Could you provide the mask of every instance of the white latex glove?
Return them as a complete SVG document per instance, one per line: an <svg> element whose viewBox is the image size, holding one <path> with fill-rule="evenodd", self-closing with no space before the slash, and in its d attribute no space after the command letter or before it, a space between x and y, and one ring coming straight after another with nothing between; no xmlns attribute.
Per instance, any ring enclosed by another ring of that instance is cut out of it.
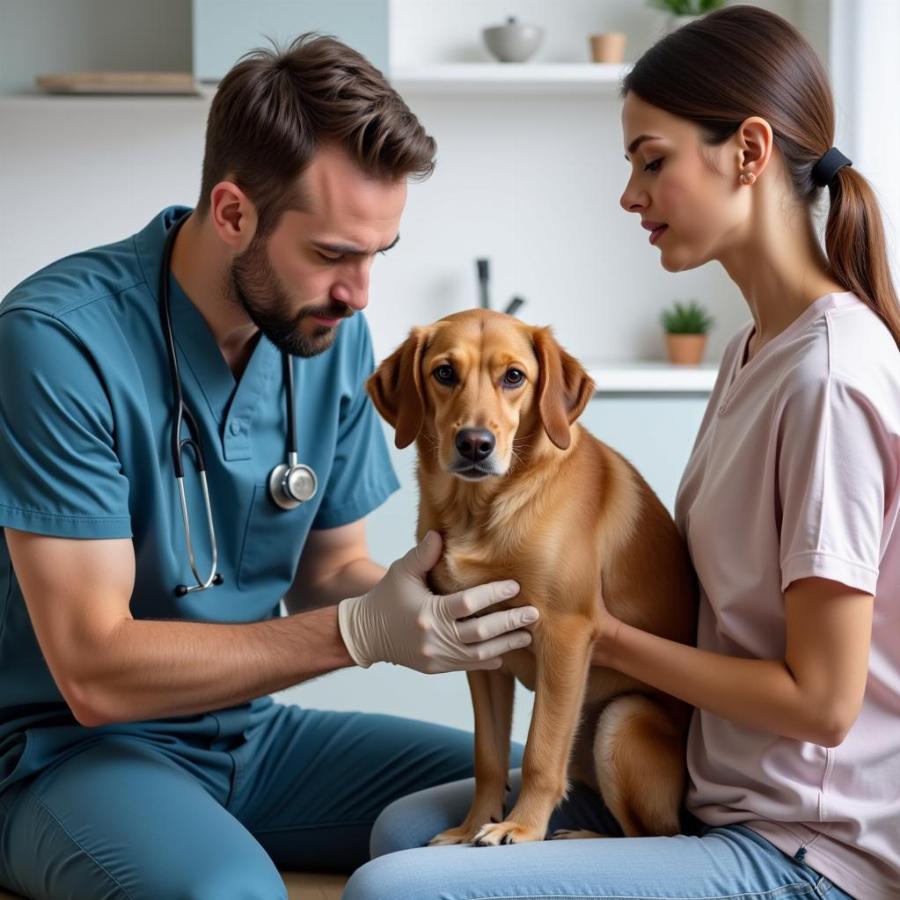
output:
<svg viewBox="0 0 900 900"><path fill-rule="evenodd" d="M364 668L380 660L406 666L426 673L499 668L502 653L531 644L531 633L520 628L537 620L538 610L529 606L498 611L470 620L465 618L493 604L516 595L520 586L514 581L493 582L449 595L434 595L427 587L424 576L440 560L442 541L438 532L429 531L419 544L390 566L385 576L367 595L341 600L338 609L339 628L346 647L356 664Z"/></svg>

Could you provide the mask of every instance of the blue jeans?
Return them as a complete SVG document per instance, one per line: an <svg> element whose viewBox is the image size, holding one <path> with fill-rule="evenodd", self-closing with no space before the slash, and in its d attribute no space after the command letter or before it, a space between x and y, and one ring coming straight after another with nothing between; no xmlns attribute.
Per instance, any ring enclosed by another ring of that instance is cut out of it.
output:
<svg viewBox="0 0 900 900"><path fill-rule="evenodd" d="M384 715L324 712L274 704L257 703L204 715L153 723L134 723L88 729L62 728L30 743L58 749L38 773L0 794L0 885L35 900L285 900L287 893L276 868L351 871L369 858L370 829L378 814L393 800L428 786L473 774L471 732Z"/></svg>
<svg viewBox="0 0 900 900"><path fill-rule="evenodd" d="M615 836L599 839L558 840L496 847L453 846L422 847L432 836L463 821L475 783L469 779L421 791L391 804L377 819L372 834L372 861L356 871L346 889L343 900L552 900L567 898L603 900L662 900L723 900L778 900L799 897L845 900L850 896L804 863L787 855L750 829L740 825L710 828L685 813L682 835L654 838L625 838L598 796L578 784L552 817L550 828L586 829ZM511 772L512 802L521 784L521 771Z"/></svg>

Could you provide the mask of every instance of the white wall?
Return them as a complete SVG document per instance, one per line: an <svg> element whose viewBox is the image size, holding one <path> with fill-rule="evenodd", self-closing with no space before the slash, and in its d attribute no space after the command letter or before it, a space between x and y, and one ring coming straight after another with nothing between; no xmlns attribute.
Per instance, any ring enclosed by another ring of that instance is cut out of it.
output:
<svg viewBox="0 0 900 900"><path fill-rule="evenodd" d="M674 298L698 297L712 308L720 326L711 335L709 356L716 360L727 338L747 316L739 297L718 264L674 277L662 269L637 216L623 212L618 202L628 171L623 155L618 100L613 97L443 97L410 95L408 101L440 146L437 170L429 182L411 187L399 247L379 262L372 295L377 344L386 350L408 326L477 304L474 258L485 256L491 259L493 304L505 304L514 293L527 299L518 315L530 322L553 325L562 343L582 360L662 358L662 340L658 312ZM390 305L390 322L382 321L375 304Z"/></svg>
<svg viewBox="0 0 900 900"><path fill-rule="evenodd" d="M588 34L606 31L621 31L627 34L625 61L635 61L663 32L666 16L642 0L454 0L391 0L391 61L395 67L427 62L484 61L491 59L482 42L481 28L503 23L512 14L520 21L540 25L544 30L543 42L531 62L589 62ZM750 0L751 4L774 11L801 27L820 52L826 48L822 41L828 32L818 24L824 15L826 22L828 0Z"/></svg>
<svg viewBox="0 0 900 900"><path fill-rule="evenodd" d="M896 99L900 85L900 4L896 0L832 0L830 24L833 35L829 49L829 58L833 74L836 112L836 145L853 160L854 166L870 181L877 195L885 222L886 239L896 285L900 292L900 173L896 164L900 151L900 120L896 108Z"/></svg>
<svg viewBox="0 0 900 900"><path fill-rule="evenodd" d="M411 186L399 245L375 264L369 314L378 355L387 355L411 327L477 303L474 258L491 257L494 302L506 302L514 292L528 300L520 315L529 321L554 325L563 344L584 360L653 357L662 354L657 311L674 297L697 296L711 305L721 324L712 336L711 359L745 316L736 292L716 265L675 277L663 271L637 220L617 206L625 174L615 99L410 98L411 105L440 143L439 165L430 181ZM0 220L0 295L37 268L69 252L116 239L141 227L162 205L195 202L207 101L197 99L64 99L0 100L0 184L5 208L16 212Z"/></svg>

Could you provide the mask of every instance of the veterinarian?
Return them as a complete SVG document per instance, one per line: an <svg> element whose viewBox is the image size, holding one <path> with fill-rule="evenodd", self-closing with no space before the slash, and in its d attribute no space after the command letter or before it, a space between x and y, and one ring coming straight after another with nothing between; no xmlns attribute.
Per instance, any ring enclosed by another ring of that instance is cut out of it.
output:
<svg viewBox="0 0 900 900"><path fill-rule="evenodd" d="M472 782L444 785L396 802L381 815L373 831L374 860L355 873L344 896L350 900L456 898L716 898L811 897L883 900L900 897L900 359L900 310L890 276L879 209L867 180L834 145L834 110L826 75L809 44L786 21L759 8L735 5L669 34L644 54L624 80L623 133L630 174L620 204L641 219L666 271L677 272L717 260L740 289L753 320L730 339L675 502L675 520L689 548L701 585L697 648L668 641L615 620L602 606L593 659L695 705L686 756L690 775L680 836L547 841L495 848L451 847L412 849L462 819L470 800ZM577 784L549 826L622 835L599 798ZM819 200L828 208L823 249L813 226L812 211Z"/></svg>
<svg viewBox="0 0 900 900"><path fill-rule="evenodd" d="M374 361L364 310L373 256L397 243L407 180L432 171L435 144L379 72L351 49L331 39L306 36L281 54L259 51L226 75L211 104L198 208L166 208L131 238L55 262L14 289L0 307L0 595L0 884L29 897L269 899L286 896L276 866L352 869L367 859L371 823L388 802L413 790L472 774L471 734L387 716L310 711L274 703L268 694L341 667L387 661L427 672L496 667L501 653L530 641L524 610L489 613L476 623L456 621L518 591L514 582L485 585L458 596L432 596L423 577L440 556L440 537L432 535L385 571L368 558L363 518L397 488L380 426L363 387ZM282 596L293 615L277 616Z"/></svg>

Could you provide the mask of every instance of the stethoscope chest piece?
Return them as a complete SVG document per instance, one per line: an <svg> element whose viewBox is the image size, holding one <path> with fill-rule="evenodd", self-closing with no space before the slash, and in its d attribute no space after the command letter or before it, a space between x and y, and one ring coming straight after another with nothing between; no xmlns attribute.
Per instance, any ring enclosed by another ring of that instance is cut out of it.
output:
<svg viewBox="0 0 900 900"><path fill-rule="evenodd" d="M288 463L282 463L274 468L269 477L269 493L274 502L281 508L287 510L293 509L314 497L317 491L317 478L312 468L306 465L295 463L296 454L291 454L292 460Z"/></svg>

